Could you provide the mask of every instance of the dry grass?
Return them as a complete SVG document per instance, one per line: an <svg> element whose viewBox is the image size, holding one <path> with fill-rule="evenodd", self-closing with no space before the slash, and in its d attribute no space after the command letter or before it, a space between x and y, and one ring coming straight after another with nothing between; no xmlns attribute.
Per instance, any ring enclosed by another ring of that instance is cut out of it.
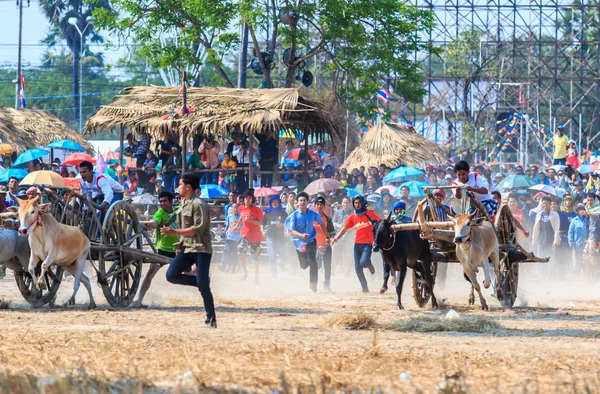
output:
<svg viewBox="0 0 600 394"><path fill-rule="evenodd" d="M383 123L379 123L369 130L360 144L348 157L342 166L349 169L358 168L362 166L368 167L372 166L379 167L379 165L384 164L394 168L400 165L406 165L420 167L427 163L436 162L445 162L446 156L439 146L420 135L401 126Z"/></svg>
<svg viewBox="0 0 600 394"><path fill-rule="evenodd" d="M357 330L366 330L376 328L377 324L376 320L372 317L362 312L358 312L358 313L350 315L344 314L333 315L328 318L325 323L326 327L343 327L348 329Z"/></svg>
<svg viewBox="0 0 600 394"><path fill-rule="evenodd" d="M74 141L82 146L89 153L93 153L93 148L86 138L72 130L63 122L47 111L32 109L17 109L5 107L0 109L0 139L4 142L10 144L16 148L18 153L21 153L28 149L47 145L52 142L57 140L66 139Z"/></svg>
<svg viewBox="0 0 600 394"><path fill-rule="evenodd" d="M494 321L486 318L466 318L448 319L441 317L412 317L406 320L401 320L385 325L383 329L402 332L461 332L484 333L493 331L502 327Z"/></svg>
<svg viewBox="0 0 600 394"><path fill-rule="evenodd" d="M180 87L132 87L122 90L109 105L103 107L87 122L84 134L91 134L121 126L132 129L146 129L153 137L162 139L164 131L180 132L187 131L191 133L202 132L213 134L223 134L232 130L242 130L263 133L267 128L277 132L283 128L289 128L305 132L320 134L326 132L340 136L341 132L339 127L330 116L323 103L311 98L302 91L294 88L278 89L233 89L208 87L188 88L187 105L193 111L184 116L164 119L171 110L182 107L182 95Z"/></svg>

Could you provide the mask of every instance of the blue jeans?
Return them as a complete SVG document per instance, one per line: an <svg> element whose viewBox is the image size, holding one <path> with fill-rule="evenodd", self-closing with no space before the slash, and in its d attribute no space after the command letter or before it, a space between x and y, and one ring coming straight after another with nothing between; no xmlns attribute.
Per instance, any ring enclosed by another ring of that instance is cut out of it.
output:
<svg viewBox="0 0 600 394"><path fill-rule="evenodd" d="M369 292L367 283L366 278L363 271L364 268L368 268L371 264L372 244L354 244L354 263L355 271L360 282L363 292Z"/></svg>
<svg viewBox="0 0 600 394"><path fill-rule="evenodd" d="M181 285L197 287L199 290L203 299L205 311L206 311L207 321L216 320L214 301L210 288L210 282L209 271L212 254L206 253L189 253L181 252L171 261L166 274L166 278L168 282ZM188 271L194 265L196 265L196 276L185 274L182 273Z"/></svg>
<svg viewBox="0 0 600 394"><path fill-rule="evenodd" d="M267 253L271 270L272 278L277 278L277 259L283 257L282 255L281 248L284 243L284 239L279 239L272 237L267 237L266 239Z"/></svg>
<svg viewBox="0 0 600 394"><path fill-rule="evenodd" d="M237 267L238 256L237 247L239 243L239 240L232 240L226 239L224 243L224 247L222 255L222 259L221 263L223 267L229 265L232 269Z"/></svg>

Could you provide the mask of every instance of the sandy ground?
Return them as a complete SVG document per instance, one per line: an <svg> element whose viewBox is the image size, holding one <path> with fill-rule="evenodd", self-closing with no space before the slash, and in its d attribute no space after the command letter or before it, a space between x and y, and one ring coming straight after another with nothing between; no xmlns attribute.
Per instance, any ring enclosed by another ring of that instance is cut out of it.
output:
<svg viewBox="0 0 600 394"><path fill-rule="evenodd" d="M307 272L283 273L278 280L271 279L268 267L263 265L259 287L252 280L240 281L238 276L213 270L212 286L216 299L219 328L203 329L204 316L198 291L167 284L162 269L146 298L148 309L115 311L108 306L99 287L93 287L99 309L86 311L87 295L82 285L77 298L79 306L32 310L22 300L11 275L0 282L0 298L11 301L9 309L0 311L0 362L4 372L40 376L83 373L102 379L135 378L147 385L176 391L203 388L246 390L258 392L282 391L282 376L294 391L299 387L304 391L343 390L398 392L438 392L440 387L450 392L600 392L600 311L598 286L587 283L545 284L522 280L518 308L502 309L496 300L488 296L489 313L467 305L468 288L457 265L452 265L446 288L435 291L445 304L440 310L419 309L412 298L411 280L406 281L403 300L406 310L396 311L393 289L384 295L376 293L382 283L369 275L370 294L361 294L356 276L335 275L332 279L333 294L310 292ZM405 333L386 330L351 330L325 324L335 315L365 312L382 324L417 316L444 316L451 307L466 319L491 318L502 327L483 334L463 332ZM57 304L65 302L70 294L72 282L63 282Z"/></svg>

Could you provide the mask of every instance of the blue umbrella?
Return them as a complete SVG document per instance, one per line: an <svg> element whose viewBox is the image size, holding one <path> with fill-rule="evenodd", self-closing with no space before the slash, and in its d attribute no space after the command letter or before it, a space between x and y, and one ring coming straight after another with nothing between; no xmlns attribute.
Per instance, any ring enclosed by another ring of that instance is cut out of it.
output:
<svg viewBox="0 0 600 394"><path fill-rule="evenodd" d="M84 148L75 142L70 140L59 140L53 142L47 146L48 148L61 149L72 151L84 152L85 150Z"/></svg>
<svg viewBox="0 0 600 394"><path fill-rule="evenodd" d="M537 184L533 179L527 176L521 175L510 175L499 183L496 188L500 191L504 191L512 189L523 188L528 188Z"/></svg>
<svg viewBox="0 0 600 394"><path fill-rule="evenodd" d="M201 198L206 198L204 199L212 198L216 198L226 196L228 195L228 190L215 184L207 184L201 186Z"/></svg>
<svg viewBox="0 0 600 394"><path fill-rule="evenodd" d="M423 197L425 194L422 188L420 187L425 186L430 186L430 184L424 181L422 181L416 180L418 181L413 181L407 182L403 184L395 190L394 196L398 197L401 196L401 190L403 186L407 186L409 188L410 192L409 196L412 197Z"/></svg>
<svg viewBox="0 0 600 394"><path fill-rule="evenodd" d="M0 182L2 183L6 183L11 177L15 177L20 180L22 179L30 173L25 170L24 170L16 168L10 168L0 174Z"/></svg>
<svg viewBox="0 0 600 394"><path fill-rule="evenodd" d="M49 154L49 151L42 149L34 148L29 150L28 150L21 154L17 158L13 164L13 166L18 166L46 156Z"/></svg>
<svg viewBox="0 0 600 394"><path fill-rule="evenodd" d="M346 193L347 196L351 198L362 195L359 192L354 189L350 187L345 187Z"/></svg>
<svg viewBox="0 0 600 394"><path fill-rule="evenodd" d="M402 166L393 170L384 177L383 183L400 182L405 182L417 177L425 175L423 171L414 167L406 166Z"/></svg>
<svg viewBox="0 0 600 394"><path fill-rule="evenodd" d="M592 172L594 172L589 168L592 166L588 165L583 165L578 168L580 169L578 169L581 174L588 174Z"/></svg>

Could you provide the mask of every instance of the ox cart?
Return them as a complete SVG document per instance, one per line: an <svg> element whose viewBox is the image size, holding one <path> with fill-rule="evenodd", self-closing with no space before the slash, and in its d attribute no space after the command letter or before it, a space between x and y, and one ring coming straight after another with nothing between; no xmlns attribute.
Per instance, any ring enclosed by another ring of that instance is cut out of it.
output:
<svg viewBox="0 0 600 394"><path fill-rule="evenodd" d="M462 186L423 186L426 196L418 203L412 223L397 224L392 226L393 231L414 230L420 230L422 238L429 240L433 258L431 265L432 284L435 283L439 263L459 263L455 253L456 247L454 241L454 222L442 220L439 204L433 197L431 193L433 189L454 189ZM517 299L519 277L519 263L547 263L550 259L537 257L532 253L527 251L516 240L517 233L512 214L508 206L504 205L498 209L496 220L494 224L499 246L499 278L496 278L496 298L506 307L512 307ZM413 285L414 299L420 307L424 307L431 297L430 291L425 282L413 270ZM462 214L474 208L479 215L491 221L484 206L463 187L461 204Z"/></svg>
<svg viewBox="0 0 600 394"><path fill-rule="evenodd" d="M147 232L142 230L138 216L133 206L126 201L119 201L109 207L104 214L100 210L100 206L70 188L60 187L38 186L41 193L43 202L50 203L50 211L59 222L80 228L91 242L91 252L88 258L96 271L105 298L112 307L119 308L127 307L133 300L140 284L143 263L169 263L171 259L157 254ZM39 307L53 302L63 278L63 268L53 265L44 276L46 290L39 291L26 269L15 271L15 279L22 295L33 307ZM36 268L38 275L41 271L41 261ZM150 245L145 251L144 244Z"/></svg>

